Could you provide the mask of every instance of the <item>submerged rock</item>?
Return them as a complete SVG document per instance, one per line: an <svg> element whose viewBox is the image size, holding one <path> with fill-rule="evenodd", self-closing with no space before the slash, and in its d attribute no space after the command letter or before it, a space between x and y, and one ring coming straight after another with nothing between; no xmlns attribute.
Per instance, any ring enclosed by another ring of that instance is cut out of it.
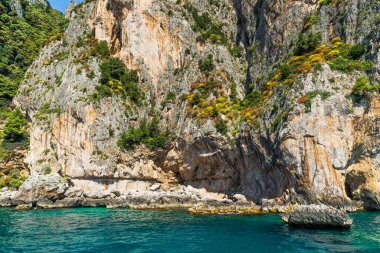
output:
<svg viewBox="0 0 380 253"><path fill-rule="evenodd" d="M263 214L261 206L253 204L230 204L232 203L224 204L213 204L211 205L203 203L201 203L196 205L189 209L189 212L193 214L201 214L212 215L219 214L217 215L224 214L233 214L248 215Z"/></svg>
<svg viewBox="0 0 380 253"><path fill-rule="evenodd" d="M296 205L293 211L283 216L282 220L292 226L302 227L307 228L350 228L353 222L353 220L343 211L339 210L335 208L324 205Z"/></svg>
<svg viewBox="0 0 380 253"><path fill-rule="evenodd" d="M24 205L20 205L16 206L16 210L31 210L33 208L32 204L26 204Z"/></svg>

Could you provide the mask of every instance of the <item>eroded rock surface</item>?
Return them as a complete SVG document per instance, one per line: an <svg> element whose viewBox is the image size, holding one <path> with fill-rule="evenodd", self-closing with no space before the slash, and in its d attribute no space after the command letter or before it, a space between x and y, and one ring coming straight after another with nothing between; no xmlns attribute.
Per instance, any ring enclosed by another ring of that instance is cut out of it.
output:
<svg viewBox="0 0 380 253"><path fill-rule="evenodd" d="M379 209L380 117L378 92L363 97L359 102L352 98L352 89L359 77L368 74L372 83L379 82L379 32L371 28L379 7L371 1L352 1L330 5L321 5L320 1L261 1L251 0L219 1L216 5L207 1L192 0L179 3L173 1L131 0L96 0L85 4L71 6L66 15L71 19L63 40L53 42L46 46L29 70L14 102L30 120L30 151L26 159L32 175L43 174L46 167L68 179L71 188L62 196L43 190L55 206L101 205L110 206L139 206L192 205L204 198L179 191L173 195L169 189L175 187L192 187L202 191L204 196L219 194L227 196L224 200L245 202L258 204L273 203L278 211L282 205L301 203L323 203L339 207L364 205L368 209ZM368 73L361 71L344 72L331 69L327 61L322 61L318 70L300 73L291 85L280 82L279 87L266 93L259 120L256 124L239 121L245 111L233 114L234 118L228 121L228 113L214 118L193 113L202 105L193 106L187 99L199 85L216 82L221 84L205 100L229 99L231 105L238 104L251 89L263 90L269 84L264 83L293 50L299 34L309 29L320 33L321 43L333 46L331 40L339 36L348 43L365 45L366 59L374 64ZM99 41L106 41L112 56L121 59L128 67L138 72L138 85L146 96L140 106L118 95L109 96L96 101L93 98L101 79L101 57L86 56L86 45L81 45L81 40L92 36ZM155 151L141 145L132 152L123 151L117 145L118 138L130 127L137 127L146 119L152 118L152 111L159 113L161 129L170 131L173 137L166 149ZM194 30L196 23L186 4L190 4L198 10L198 14L209 13L226 35L226 42L218 42L218 36L202 40L202 32ZM212 55L214 70L207 74L200 69L200 63ZM26 182L19 194L26 202L35 199L24 189L30 183ZM227 121L225 134L221 133L217 126L221 119ZM313 92L317 94L307 103L299 102ZM237 101L231 103L233 95Z"/></svg>
<svg viewBox="0 0 380 253"><path fill-rule="evenodd" d="M64 198L64 195L68 187L67 182L58 174L49 174L47 175L33 175L28 178L23 184L18 191L14 198L15 203L25 204L32 203L34 206L38 203L46 203L55 202L56 200Z"/></svg>
<svg viewBox="0 0 380 253"><path fill-rule="evenodd" d="M287 223L292 226L302 227L309 228L350 228L353 222L353 220L343 211L330 207L323 205L308 205L310 206L302 205L296 205L293 211L283 216L283 221Z"/></svg>

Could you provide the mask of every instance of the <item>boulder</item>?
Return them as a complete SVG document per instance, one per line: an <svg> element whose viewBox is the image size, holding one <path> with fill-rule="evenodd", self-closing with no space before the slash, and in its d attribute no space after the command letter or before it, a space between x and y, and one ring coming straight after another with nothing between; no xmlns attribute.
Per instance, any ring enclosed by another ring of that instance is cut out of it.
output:
<svg viewBox="0 0 380 253"><path fill-rule="evenodd" d="M349 167L345 183L346 188L349 194L354 200L362 202L365 209L373 211L380 210L380 171L376 167L371 161L367 159L368 160L361 160L360 162Z"/></svg>
<svg viewBox="0 0 380 253"><path fill-rule="evenodd" d="M234 195L233 196L233 200L237 202L246 203L249 201L247 199L244 195L240 194L236 194Z"/></svg>
<svg viewBox="0 0 380 253"><path fill-rule="evenodd" d="M154 191L156 191L160 189L161 188L161 184L157 183L155 183L151 186L150 186L149 190Z"/></svg>
<svg viewBox="0 0 380 253"><path fill-rule="evenodd" d="M23 205L18 205L16 206L16 210L29 210L33 209L33 208L32 204L21 204Z"/></svg>
<svg viewBox="0 0 380 253"><path fill-rule="evenodd" d="M56 200L64 198L64 194L68 188L68 183L59 174L55 173L56 174L40 175L38 174L30 176L22 185L14 198L15 203L19 205L24 204L36 203L40 201L47 201L47 200L55 202Z"/></svg>
<svg viewBox="0 0 380 253"><path fill-rule="evenodd" d="M0 207L8 207L12 206L12 202L16 193L15 191L11 191L5 190L7 191L0 191Z"/></svg>
<svg viewBox="0 0 380 253"><path fill-rule="evenodd" d="M346 229L351 227L353 220L348 216L346 212L339 210L335 208L324 205L296 205L292 211L282 217L283 221L287 223L292 226L308 228L342 228Z"/></svg>

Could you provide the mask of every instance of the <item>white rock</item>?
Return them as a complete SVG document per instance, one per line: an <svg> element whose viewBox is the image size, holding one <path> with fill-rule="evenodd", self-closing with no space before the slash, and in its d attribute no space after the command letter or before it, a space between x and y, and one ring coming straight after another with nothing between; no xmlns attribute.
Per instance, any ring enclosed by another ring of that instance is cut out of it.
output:
<svg viewBox="0 0 380 253"><path fill-rule="evenodd" d="M240 194L235 194L233 197L233 199L237 202L241 202L245 203L249 201L247 199L244 195Z"/></svg>
<svg viewBox="0 0 380 253"><path fill-rule="evenodd" d="M161 188L161 184L157 183L153 184L152 186L150 186L149 190L154 191L156 191Z"/></svg>

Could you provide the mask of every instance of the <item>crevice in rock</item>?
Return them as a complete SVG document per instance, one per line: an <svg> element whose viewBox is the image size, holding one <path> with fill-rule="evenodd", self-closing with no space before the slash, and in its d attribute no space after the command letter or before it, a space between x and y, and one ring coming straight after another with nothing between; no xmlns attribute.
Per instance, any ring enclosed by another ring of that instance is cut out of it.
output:
<svg viewBox="0 0 380 253"><path fill-rule="evenodd" d="M141 177L103 177L99 176L99 177L90 176L88 177L85 176L81 177L72 177L69 179L74 180L79 180L98 181L105 181L104 183L106 183L106 181L114 181L114 182L109 182L109 184L111 184L115 182L116 181L120 181L125 180L130 181L134 181L153 182L158 182L158 181L154 179L150 179Z"/></svg>
<svg viewBox="0 0 380 253"><path fill-rule="evenodd" d="M119 52L123 45L122 31L123 31L122 27L123 23L123 15L122 11L124 7L122 3L113 0L109 0L108 5L114 17L115 22L113 28L112 27L111 46L111 53L114 54L118 52Z"/></svg>
<svg viewBox="0 0 380 253"><path fill-rule="evenodd" d="M244 46L246 52L245 59L248 63L248 67L246 73L246 78L245 83L246 93L250 92L249 88L249 84L253 83L252 82L251 72L250 70L252 58L252 53L248 50L251 46L252 42L251 43L250 38L247 27L248 25L248 21L246 17L243 12L242 1L243 0L234 0L233 3L237 17L237 21L236 25L237 29L237 32L235 40L236 44L238 44L242 43Z"/></svg>
<svg viewBox="0 0 380 253"><path fill-rule="evenodd" d="M351 188L348 182L346 180L345 185L345 192L347 196L348 197L352 200L353 199L353 195L351 189Z"/></svg>

